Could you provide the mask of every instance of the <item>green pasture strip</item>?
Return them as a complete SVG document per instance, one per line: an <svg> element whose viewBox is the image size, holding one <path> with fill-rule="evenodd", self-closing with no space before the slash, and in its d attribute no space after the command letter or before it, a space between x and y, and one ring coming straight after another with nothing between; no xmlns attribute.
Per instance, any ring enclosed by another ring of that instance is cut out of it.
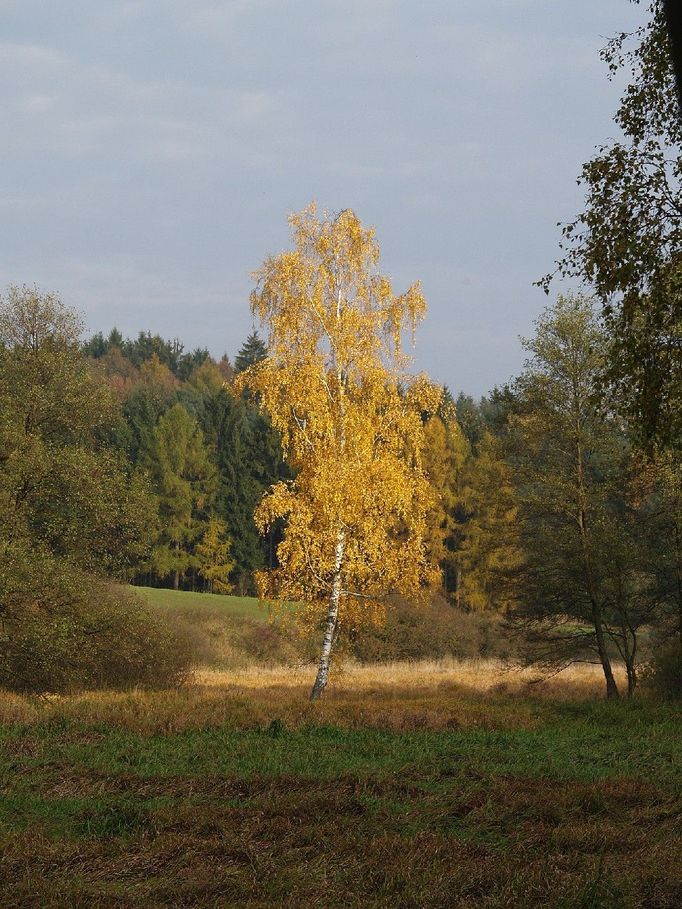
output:
<svg viewBox="0 0 682 909"><path fill-rule="evenodd" d="M133 590L145 598L150 605L161 608L173 609L178 608L195 610L196 609L216 611L223 611L227 614L239 615L258 620L268 620L268 609L263 606L258 598L193 592L189 591L178 591L162 588L154 588L138 586L133 586Z"/></svg>
<svg viewBox="0 0 682 909"><path fill-rule="evenodd" d="M236 729L232 726L147 736L102 723L90 724L63 719L0 729L0 879L4 907L183 906L261 909L268 905L411 909L510 909L637 909L680 906L682 843L682 742L679 709L641 704L529 704L539 717L536 727L402 732L310 724L290 730L275 716L260 728ZM495 705L509 708L510 725L519 702L509 699Z"/></svg>
<svg viewBox="0 0 682 909"><path fill-rule="evenodd" d="M146 736L118 728L91 726L68 720L21 728L5 728L0 735L0 769L7 787L15 773L59 774L60 768L111 775L128 774L142 779L173 776L192 778L215 774L240 778L284 776L311 779L331 779L345 774L376 778L409 771L425 778L465 775L472 770L493 774L511 774L558 780L572 779L584 782L620 777L640 777L671 785L682 785L682 741L679 711L665 707L647 708L604 704L577 711L571 706L555 707L546 724L533 729L391 732L375 729L345 729L311 724L290 732L275 719L271 727L247 731L226 727L186 731L182 733Z"/></svg>

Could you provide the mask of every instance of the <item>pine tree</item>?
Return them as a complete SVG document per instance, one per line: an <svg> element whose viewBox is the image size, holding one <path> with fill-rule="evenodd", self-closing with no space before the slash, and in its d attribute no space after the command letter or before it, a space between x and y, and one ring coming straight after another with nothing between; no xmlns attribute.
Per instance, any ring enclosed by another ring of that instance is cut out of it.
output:
<svg viewBox="0 0 682 909"><path fill-rule="evenodd" d="M242 372L257 363L263 360L267 357L267 347L257 331L253 331L245 341L235 359L234 367L237 373Z"/></svg>
<svg viewBox="0 0 682 909"><path fill-rule="evenodd" d="M522 552L520 548L520 526L517 498L513 485L511 471L504 459L500 442L487 432L480 439L477 454L469 456L463 471L461 496L464 518L459 527L461 541L456 556L458 571L457 601L462 605L473 610L490 609L506 613L514 604L515 579L522 562Z"/></svg>
<svg viewBox="0 0 682 909"><path fill-rule="evenodd" d="M425 540L431 561L441 569L443 583L446 591L454 590L456 585L456 569L457 563L455 550L456 542L454 535L456 524L456 511L459 499L458 493L462 470L469 451L469 446L454 416L454 404L441 414L436 414L425 424L424 468L437 494L437 500L427 517L427 531Z"/></svg>

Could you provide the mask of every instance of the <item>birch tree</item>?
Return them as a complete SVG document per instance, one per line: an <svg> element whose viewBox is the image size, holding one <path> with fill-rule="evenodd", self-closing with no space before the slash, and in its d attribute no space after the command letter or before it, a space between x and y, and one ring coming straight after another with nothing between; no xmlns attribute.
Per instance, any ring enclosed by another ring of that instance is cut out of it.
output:
<svg viewBox="0 0 682 909"><path fill-rule="evenodd" d="M319 667L310 698L317 700L327 685L332 649L340 632L382 619L387 594L397 592L417 597L435 580L424 542L427 518L434 497L423 466L423 414L436 411L441 392L424 378L407 375L410 359L403 350L404 331L414 330L427 308L418 283L396 296L389 280L378 272L379 249L372 229L366 229L350 209L332 217L311 206L290 218L295 248L267 259L256 275L257 285L251 296L251 306L268 334L268 356L238 376L237 387L250 389L281 435L283 449L296 478L273 485L257 507L255 521L264 532L277 518L285 521L285 533L277 552L278 568L257 575L261 597L300 603L303 620L323 627Z"/></svg>

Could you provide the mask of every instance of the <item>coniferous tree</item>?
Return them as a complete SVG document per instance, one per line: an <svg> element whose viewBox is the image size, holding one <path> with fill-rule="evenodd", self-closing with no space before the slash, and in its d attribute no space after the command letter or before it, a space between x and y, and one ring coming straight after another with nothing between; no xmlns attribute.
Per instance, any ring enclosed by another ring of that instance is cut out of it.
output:
<svg viewBox="0 0 682 909"><path fill-rule="evenodd" d="M195 550L196 566L199 574L204 580L209 593L228 593L233 589L230 580L230 576L235 566L235 562L231 555L231 543L225 522L215 518L210 518L206 523L204 533Z"/></svg>
<svg viewBox="0 0 682 909"><path fill-rule="evenodd" d="M469 456L463 469L460 496L459 546L455 558L458 574L456 597L459 604L473 610L490 609L505 613L515 605L515 586L522 559L518 502L510 468L504 458L501 443L487 431L480 439L476 454Z"/></svg>
<svg viewBox="0 0 682 909"><path fill-rule="evenodd" d="M204 531L211 496L214 492L215 472L204 443L203 435L197 423L180 404L174 404L159 420L153 434L153 444L147 459L147 465L153 480L159 506L160 532L153 554L153 565L160 578L172 576L174 588L178 590L181 576L196 564L193 549Z"/></svg>
<svg viewBox="0 0 682 909"><path fill-rule="evenodd" d="M457 582L456 533L456 519L462 470L469 453L469 446L455 418L454 405L450 404L432 417L425 425L424 467L437 495L437 499L427 518L427 532L425 540L431 561L441 569L444 589L448 592L455 591Z"/></svg>
<svg viewBox="0 0 682 909"><path fill-rule="evenodd" d="M265 343L261 338L258 332L254 330L245 341L235 359L235 368L236 372L242 372L257 363L263 360L267 357L267 347Z"/></svg>

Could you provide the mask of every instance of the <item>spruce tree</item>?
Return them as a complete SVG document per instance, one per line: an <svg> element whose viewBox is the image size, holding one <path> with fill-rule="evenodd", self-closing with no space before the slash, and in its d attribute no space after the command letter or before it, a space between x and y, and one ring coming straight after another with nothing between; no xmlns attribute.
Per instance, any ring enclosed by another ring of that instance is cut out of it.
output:
<svg viewBox="0 0 682 909"><path fill-rule="evenodd" d="M243 372L251 366L267 357L267 347L265 343L261 338L258 332L254 330L245 341L235 359L234 367L237 372Z"/></svg>

